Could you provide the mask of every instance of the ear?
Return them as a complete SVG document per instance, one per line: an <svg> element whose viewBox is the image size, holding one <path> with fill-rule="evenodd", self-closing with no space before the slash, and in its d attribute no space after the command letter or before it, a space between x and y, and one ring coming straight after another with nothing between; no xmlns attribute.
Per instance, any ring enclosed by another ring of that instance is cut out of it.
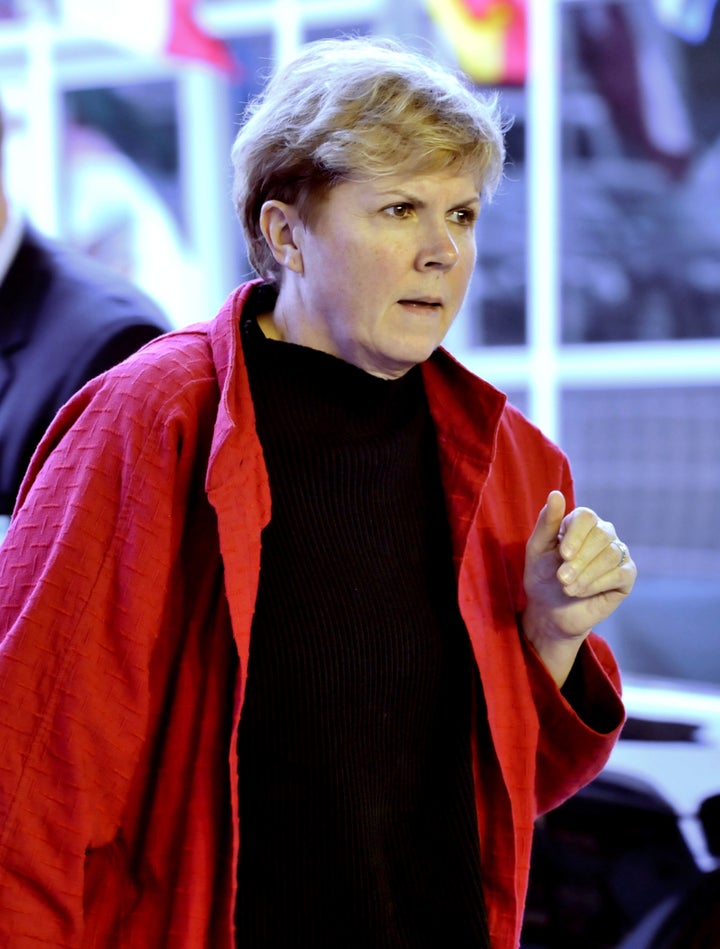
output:
<svg viewBox="0 0 720 949"><path fill-rule="evenodd" d="M302 253L296 241L298 227L303 228L296 206L272 199L263 203L260 211L259 224L264 237L276 261L284 267L302 275L303 270Z"/></svg>

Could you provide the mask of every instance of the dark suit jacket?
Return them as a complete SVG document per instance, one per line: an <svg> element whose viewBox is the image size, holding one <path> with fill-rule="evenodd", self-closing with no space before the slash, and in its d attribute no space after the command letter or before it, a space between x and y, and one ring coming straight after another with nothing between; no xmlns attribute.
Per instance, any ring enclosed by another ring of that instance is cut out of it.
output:
<svg viewBox="0 0 720 949"><path fill-rule="evenodd" d="M17 254L0 288L0 515L10 515L25 470L36 445L61 405L91 378L124 359L148 341L171 328L158 306L127 281L95 262L26 228Z"/></svg>

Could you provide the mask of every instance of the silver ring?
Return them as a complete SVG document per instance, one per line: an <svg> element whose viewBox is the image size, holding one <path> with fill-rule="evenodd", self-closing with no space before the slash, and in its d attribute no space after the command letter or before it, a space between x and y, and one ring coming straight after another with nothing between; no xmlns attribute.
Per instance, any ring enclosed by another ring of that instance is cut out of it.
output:
<svg viewBox="0 0 720 949"><path fill-rule="evenodd" d="M620 540L616 539L613 543L618 549L620 553L620 560L618 564L618 568L623 566L628 559L629 555L627 546Z"/></svg>

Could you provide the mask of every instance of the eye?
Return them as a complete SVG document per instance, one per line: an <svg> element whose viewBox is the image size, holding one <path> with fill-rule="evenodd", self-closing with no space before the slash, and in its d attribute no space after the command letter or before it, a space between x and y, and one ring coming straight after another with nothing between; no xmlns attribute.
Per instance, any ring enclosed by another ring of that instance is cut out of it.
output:
<svg viewBox="0 0 720 949"><path fill-rule="evenodd" d="M453 222L466 227L470 227L475 224L477 217L477 212L471 208L458 208L453 210L449 213L449 217Z"/></svg>
<svg viewBox="0 0 720 949"><path fill-rule="evenodd" d="M398 219L404 219L409 218L413 210L413 206L408 203L396 203L398 204L393 204L383 209L386 214Z"/></svg>

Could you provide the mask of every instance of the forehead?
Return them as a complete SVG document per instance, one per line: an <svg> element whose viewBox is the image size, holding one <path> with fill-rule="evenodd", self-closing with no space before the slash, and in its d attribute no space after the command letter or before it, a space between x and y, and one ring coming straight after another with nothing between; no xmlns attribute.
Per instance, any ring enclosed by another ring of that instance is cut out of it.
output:
<svg viewBox="0 0 720 949"><path fill-rule="evenodd" d="M359 176L339 183L330 192L329 197L334 196L339 202L356 200L360 201L393 196L409 198L428 203L437 201L449 203L479 201L481 188L475 176L469 171L450 169L444 169L439 171L403 172L379 176Z"/></svg>

